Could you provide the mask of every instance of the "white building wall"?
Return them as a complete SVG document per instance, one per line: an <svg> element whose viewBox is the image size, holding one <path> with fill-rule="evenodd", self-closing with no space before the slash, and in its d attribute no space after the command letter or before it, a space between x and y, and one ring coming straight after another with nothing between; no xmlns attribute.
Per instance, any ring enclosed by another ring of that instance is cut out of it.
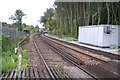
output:
<svg viewBox="0 0 120 80"><path fill-rule="evenodd" d="M97 46L102 46L103 44L103 27L99 26L95 27L97 28L98 36L97 38L99 39L96 40Z"/></svg>
<svg viewBox="0 0 120 80"><path fill-rule="evenodd" d="M102 45L102 38L103 34L102 36L103 31L100 30L103 30L102 27L96 27L96 25L92 26L89 26L79 27L79 34L78 41L80 42L89 44L98 46L101 45ZM94 27L94 28L93 29L93 27Z"/></svg>
<svg viewBox="0 0 120 80"><path fill-rule="evenodd" d="M110 26L112 26L112 30L110 34L108 34L104 33L103 40L103 46L108 46L113 45L118 46L118 26L112 25Z"/></svg>
<svg viewBox="0 0 120 80"><path fill-rule="evenodd" d="M120 24L118 27L118 44L120 47Z"/></svg>
<svg viewBox="0 0 120 80"><path fill-rule="evenodd" d="M118 46L118 43L120 47L120 27L118 31L118 26L114 25L110 25L112 26L112 30L111 34L108 34L104 33L104 26L109 26L107 25L92 25L94 26L89 26L79 27L79 31L78 40L80 42L89 44L97 46L106 47L111 46L109 45L114 45ZM118 33L119 31L119 35Z"/></svg>

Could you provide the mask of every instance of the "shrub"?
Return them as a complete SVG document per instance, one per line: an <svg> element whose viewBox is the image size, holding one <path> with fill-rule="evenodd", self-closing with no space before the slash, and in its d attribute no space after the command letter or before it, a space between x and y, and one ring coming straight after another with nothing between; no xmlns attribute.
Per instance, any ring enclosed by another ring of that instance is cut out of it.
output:
<svg viewBox="0 0 120 80"><path fill-rule="evenodd" d="M21 52L22 56L22 67L25 68L27 67L27 51L26 50L22 50Z"/></svg>
<svg viewBox="0 0 120 80"><path fill-rule="evenodd" d="M22 67L25 68L27 67L27 60L26 59L22 59Z"/></svg>
<svg viewBox="0 0 120 80"><path fill-rule="evenodd" d="M8 51L10 47L11 43L10 40L10 36L7 36L3 34L2 37L2 51Z"/></svg>
<svg viewBox="0 0 120 80"><path fill-rule="evenodd" d="M9 70L9 68L6 60L3 56L2 58L2 71L3 73L7 73Z"/></svg>
<svg viewBox="0 0 120 80"><path fill-rule="evenodd" d="M19 38L19 42L20 41L24 39L25 39L25 34L24 36L20 36Z"/></svg>
<svg viewBox="0 0 120 80"><path fill-rule="evenodd" d="M18 62L18 56L15 54L11 54L13 53L9 51L7 52L3 52L2 55L2 69L3 73L8 73L6 72L10 71L17 66Z"/></svg>
<svg viewBox="0 0 120 80"><path fill-rule="evenodd" d="M11 70L16 67L16 65L14 59L11 57L10 56L7 60L7 63L10 70Z"/></svg>
<svg viewBox="0 0 120 80"><path fill-rule="evenodd" d="M24 59L28 58L27 57L27 51L26 50L22 50L21 52L23 60Z"/></svg>
<svg viewBox="0 0 120 80"><path fill-rule="evenodd" d="M10 51L13 52L14 52L14 48L17 46L14 44L13 43L10 47Z"/></svg>
<svg viewBox="0 0 120 80"><path fill-rule="evenodd" d="M18 57L15 53L13 56L12 54L12 57L16 63L18 61Z"/></svg>

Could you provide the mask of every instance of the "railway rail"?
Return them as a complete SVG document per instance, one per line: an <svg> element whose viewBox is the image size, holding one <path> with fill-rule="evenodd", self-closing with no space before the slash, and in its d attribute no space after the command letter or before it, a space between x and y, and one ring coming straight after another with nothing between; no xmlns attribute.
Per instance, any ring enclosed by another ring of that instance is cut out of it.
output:
<svg viewBox="0 0 120 80"><path fill-rule="evenodd" d="M45 37L42 38L48 39L49 43L50 42L56 43L56 46L63 49L68 52L69 52L70 55L74 55L73 56L78 58L82 60L87 64L91 65L95 65L96 63L96 65L101 63L110 61L112 59L108 58L105 57L103 55L101 59L101 57L97 55L97 56L96 58L96 54L89 52L85 50L81 50L80 48L74 48L74 46L67 45L63 43L53 39L49 39Z"/></svg>
<svg viewBox="0 0 120 80"><path fill-rule="evenodd" d="M72 67L76 68L78 70L79 70L79 69L74 66L74 65L67 61L67 60L71 61L72 60L67 59L66 56L67 55L62 55L62 58L59 54L61 53L57 50L56 50L48 45L49 44L44 41L46 40L42 40L44 39L38 37L37 35L36 38L38 39L35 39L37 43L41 43L37 45L36 43L36 48L38 45L38 48L40 55L42 58L44 62L44 63L48 69L51 74L52 72L55 79L62 78L70 78L68 79L73 78L80 78L84 76L81 76L80 73L76 73L80 75L77 76L75 75L76 76L72 76L73 73L69 73L69 75L64 68L67 67L67 68ZM87 73L84 73L82 70L81 73L82 71L87 78L92 78L94 77L90 77L92 76ZM46 45L49 46L49 47L46 47ZM43 45L42 46L42 47L39 46ZM76 71L78 72L80 71Z"/></svg>
<svg viewBox="0 0 120 80"><path fill-rule="evenodd" d="M77 44L74 44L67 42L54 38L44 35L43 37L45 37L45 38L50 40L48 41L58 44L57 46L59 47L63 47L64 46L63 50L65 47L67 51L68 49L78 52L78 53L73 52L72 53L72 55L76 55L77 54L78 57L82 52L82 54L87 56L92 57L90 58L92 59L88 58L88 63L89 61L93 63L93 62L89 60L95 60L93 59L97 60L101 61L100 63L99 61L97 65L96 62L94 62L96 63L91 65L96 65L99 67L103 67L101 68L108 70L113 73L118 75L119 76L120 76L119 72L120 66L119 68L120 63L118 58L119 54L116 58L115 56L113 57L112 58L110 52L109 54L105 52L105 53L101 51L100 52L97 50L93 50L92 48L92 50L88 48L76 45ZM80 56L79 60L81 58ZM110 53L110 57L109 55ZM84 57L86 56L82 56ZM86 60L85 62L87 62ZM76 53L74 54L73 54L74 53ZM105 55L106 54L108 55ZM82 59L83 61L83 58Z"/></svg>
<svg viewBox="0 0 120 80"><path fill-rule="evenodd" d="M87 56L92 58L88 58L88 62L90 59L91 61L95 59L96 60L101 61L97 63L99 64L101 62L105 62L106 63L111 62L110 65L112 62L112 65L116 65L116 62L115 61L119 62L119 60L115 58L109 56L101 55L103 54L107 54L103 52L102 54L99 54L99 51L96 50L94 51L89 50L86 48L87 49L83 48L85 49L81 48L81 45L80 48L77 44L77 47L75 43L75 45L71 43L67 42L57 39L47 36L44 35L43 38L46 37L44 38L49 39L47 40L57 44L58 47L63 47L63 49L65 49L69 51L71 50L76 51L74 52L71 52L72 56L73 55L79 58L79 59L83 57L80 57L80 58L77 56L84 56L84 57ZM78 53L74 53L76 52L77 52ZM81 55L82 54L84 55ZM118 66L118 63L117 64Z"/></svg>
<svg viewBox="0 0 120 80"><path fill-rule="evenodd" d="M73 46L79 49L80 49L94 53L100 55L104 55L102 56L108 57L112 59L116 59L119 60L120 59L120 55L114 54L112 54L108 52L97 50L83 46L80 46L76 44L71 43L61 40L55 38L45 35L44 36L50 39L58 41L65 44ZM71 49L73 49L72 47Z"/></svg>
<svg viewBox="0 0 120 80"><path fill-rule="evenodd" d="M30 49L33 49L33 51L30 51L33 56L33 54L37 56L34 56L36 60L36 65L33 65L25 69L23 68L20 69L19 74L16 73L16 69L13 69L12 73L2 74L1 73L0 78L7 79L5 78L15 79L13 78L21 79L25 78L30 79L39 79L49 78L54 80L59 79L77 79L82 78L86 79L99 80L103 79L106 80L117 80L119 75L116 73L116 69L115 71L114 69L115 73L109 71L109 70L98 65L86 65L85 61L82 60L75 56L73 56L69 51L68 53L66 49L61 48L60 44L55 43L53 38L53 41L51 37L51 39L45 38L47 37L35 35L32 39L32 43L33 44L29 45ZM94 60L99 61L100 61L104 63L105 64L104 66L106 67L106 61L101 60L97 59ZM73 49L69 50L72 51ZM114 67L115 66L111 67L114 68ZM31 43L30 41L29 43Z"/></svg>
<svg viewBox="0 0 120 80"><path fill-rule="evenodd" d="M91 72L91 70L87 69L87 71L88 71L94 74L95 73L95 74L100 73L102 74L105 73L111 76L111 77L113 77L113 75L117 77L117 76L120 76L119 74L119 71L118 71L119 69L118 63L116 64L116 63L114 63L115 62L109 61L107 62L107 61L103 61L107 63L103 63L99 65L87 65L87 68L91 68L92 67L92 70L95 70L93 69L94 68L94 66L96 67L96 69L100 70L101 71L95 72L95 71L93 71ZM53 43L51 43L52 46L53 44L57 43L55 41ZM52 42L52 40L49 40L49 42ZM57 47L60 48L60 47L56 46L53 48ZM60 46L62 43L59 43ZM104 67L101 66L104 65ZM101 78L102 76L99 76ZM85 66L84 68L86 68ZM109 72L110 74L108 74ZM106 77L105 75L104 77ZM42 38L43 39L43 37ZM113 73L115 73L113 74ZM47 40L47 39L46 40ZM63 46L63 45L62 45ZM72 49L73 50L73 49ZM97 67L96 66L97 66ZM112 74L112 75L111 74ZM97 76L97 75L96 75ZM108 77L109 78L109 77Z"/></svg>
<svg viewBox="0 0 120 80"><path fill-rule="evenodd" d="M23 44L24 45L29 46L27 51L30 53L30 56L28 57L32 56L32 58L28 58L29 65L28 68L21 68L18 72L17 74L17 69L14 69L13 71L6 74L2 74L0 77L3 79L19 79L17 80L22 79L47 79L45 78L50 79L70 79L70 80L74 78L74 79L77 78L93 78L93 77L81 70L74 65L72 64L64 58L63 60L63 57L62 57L57 53L50 48L37 36L36 35L32 41L33 42L32 44L30 39L29 41L28 38ZM31 64L31 61L34 61L33 56L37 59L36 60L34 63L36 62L36 64ZM37 49L36 50L36 51L33 50ZM29 45L28 43L29 42ZM25 44L26 43L28 44Z"/></svg>

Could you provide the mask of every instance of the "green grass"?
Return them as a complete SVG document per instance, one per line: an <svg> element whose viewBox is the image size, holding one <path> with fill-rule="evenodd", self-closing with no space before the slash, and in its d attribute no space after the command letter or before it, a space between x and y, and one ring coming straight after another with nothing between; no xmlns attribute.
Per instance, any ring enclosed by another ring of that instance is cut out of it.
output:
<svg viewBox="0 0 120 80"><path fill-rule="evenodd" d="M65 41L77 41L77 39L76 38L63 36L63 37L60 38L63 39Z"/></svg>

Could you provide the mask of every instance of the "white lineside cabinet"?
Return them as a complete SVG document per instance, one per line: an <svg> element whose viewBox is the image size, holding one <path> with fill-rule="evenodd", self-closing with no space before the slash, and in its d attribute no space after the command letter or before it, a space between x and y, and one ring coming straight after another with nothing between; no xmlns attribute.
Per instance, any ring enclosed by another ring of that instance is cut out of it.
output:
<svg viewBox="0 0 120 80"><path fill-rule="evenodd" d="M79 29L78 42L83 43L84 43L96 46L103 47L110 47L111 45L118 46L116 47L120 46L120 25L94 25L90 26L79 26Z"/></svg>

